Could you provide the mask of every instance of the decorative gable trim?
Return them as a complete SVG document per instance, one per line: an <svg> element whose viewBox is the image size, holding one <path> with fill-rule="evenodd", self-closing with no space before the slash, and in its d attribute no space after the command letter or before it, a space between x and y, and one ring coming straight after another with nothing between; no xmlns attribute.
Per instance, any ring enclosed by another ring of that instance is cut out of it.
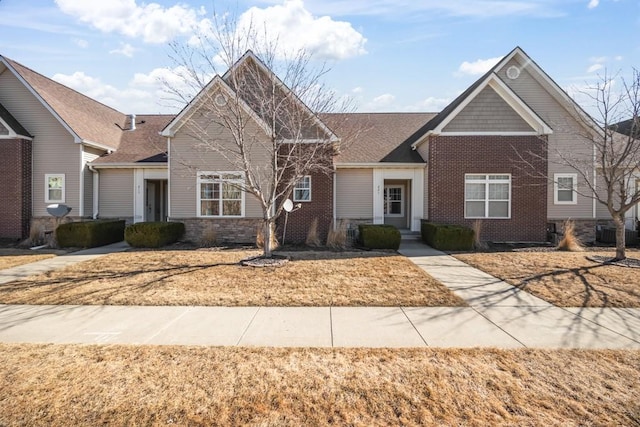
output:
<svg viewBox="0 0 640 427"><path fill-rule="evenodd" d="M306 111L313 117L315 122L329 137L329 142L337 142L340 140L329 127L294 93L291 90L273 71L268 68L261 59L256 56L252 50L248 50L233 66L226 71L222 77L222 79L226 81L229 76L244 63L249 60L253 60L257 64L259 68L274 80L278 86L287 94L291 94L299 104L303 106Z"/></svg>
<svg viewBox="0 0 640 427"><path fill-rule="evenodd" d="M494 73L492 73L443 120L430 132L431 134L446 135L541 135L547 135L553 133L553 130ZM461 112L487 87L491 88L533 129L528 132L447 132L443 129Z"/></svg>
<svg viewBox="0 0 640 427"><path fill-rule="evenodd" d="M42 104L63 127L73 136L75 143L83 143L82 139L62 118L39 94L22 76L4 57L0 56L0 63L6 66L9 71L17 78L38 101Z"/></svg>
<svg viewBox="0 0 640 427"><path fill-rule="evenodd" d="M270 126L251 109L248 104L238 97L233 89L218 75L216 75L181 111L161 132L161 135L167 137L173 137L186 122L190 118L198 111L201 102L213 92L217 89L223 92L229 98L236 100L241 107L264 130L267 135L273 134ZM214 98L212 102L216 102Z"/></svg>

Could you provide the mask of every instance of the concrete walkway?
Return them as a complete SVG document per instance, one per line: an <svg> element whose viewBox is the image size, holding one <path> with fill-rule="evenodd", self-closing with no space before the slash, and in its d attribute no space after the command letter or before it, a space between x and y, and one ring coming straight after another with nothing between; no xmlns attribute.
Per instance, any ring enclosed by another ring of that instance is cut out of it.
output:
<svg viewBox="0 0 640 427"><path fill-rule="evenodd" d="M529 347L554 348L640 348L640 309L564 309L555 307L442 253L417 242L403 242L400 252L451 289L469 303L469 307L144 307L118 306L46 306L0 305L0 342L212 345L223 346L347 347L493 347L506 348ZM94 258L108 252L122 250L127 246L116 245L88 253L63 256L58 266ZM6 275L8 269L0 273L0 277L24 277L37 264L30 274L41 271L43 260Z"/></svg>

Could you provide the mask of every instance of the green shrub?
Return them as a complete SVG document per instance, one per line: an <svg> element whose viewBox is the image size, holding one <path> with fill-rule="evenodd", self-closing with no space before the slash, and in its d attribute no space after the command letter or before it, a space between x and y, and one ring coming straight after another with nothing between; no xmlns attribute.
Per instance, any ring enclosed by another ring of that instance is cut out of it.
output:
<svg viewBox="0 0 640 427"><path fill-rule="evenodd" d="M396 250L399 248L401 240L401 235L399 230L395 227L391 225L381 224L371 225L373 224L359 224L359 235L360 243L363 247L371 249L392 249Z"/></svg>
<svg viewBox="0 0 640 427"><path fill-rule="evenodd" d="M134 247L138 247L157 248L175 242L184 234L185 228L183 223L179 222L140 222L127 227L125 231L125 239L128 244Z"/></svg>
<svg viewBox="0 0 640 427"><path fill-rule="evenodd" d="M101 246L122 241L124 238L125 220L98 220L96 221L72 222L59 225L56 229L56 236L57 242L60 247L78 247L89 248Z"/></svg>
<svg viewBox="0 0 640 427"><path fill-rule="evenodd" d="M443 250L472 250L474 241L474 231L470 228L461 226L436 224L423 221L421 224L421 232L422 240L427 244L436 249Z"/></svg>

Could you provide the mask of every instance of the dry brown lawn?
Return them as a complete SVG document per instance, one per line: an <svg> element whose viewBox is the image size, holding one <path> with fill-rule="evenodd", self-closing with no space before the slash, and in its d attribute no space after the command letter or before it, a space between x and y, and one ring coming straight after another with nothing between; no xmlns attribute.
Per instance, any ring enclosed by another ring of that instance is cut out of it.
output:
<svg viewBox="0 0 640 427"><path fill-rule="evenodd" d="M529 292L555 305L565 307L640 307L640 269L610 265L605 265L586 259L590 256L599 256L614 257L614 251L562 252L513 252L456 254L455 257L467 263ZM628 250L628 257L640 258L640 250Z"/></svg>
<svg viewBox="0 0 640 427"><path fill-rule="evenodd" d="M57 256L52 253L36 253L30 250L16 249L10 249L0 248L0 270L30 263Z"/></svg>
<svg viewBox="0 0 640 427"><path fill-rule="evenodd" d="M636 425L640 422L639 351L394 349L299 349L22 345L0 345L0 425L60 426L79 425L329 425L469 425L473 426L528 425L560 426L577 425Z"/></svg>
<svg viewBox="0 0 640 427"><path fill-rule="evenodd" d="M445 287L402 256L386 253L364 252L293 252L291 262L280 268L256 268L239 266L239 261L259 252L243 250L220 251L202 250L182 251L140 251L116 253L46 274L11 283L0 287L0 303L15 304L178 305L233 306L464 306L464 301L455 296Z"/></svg>

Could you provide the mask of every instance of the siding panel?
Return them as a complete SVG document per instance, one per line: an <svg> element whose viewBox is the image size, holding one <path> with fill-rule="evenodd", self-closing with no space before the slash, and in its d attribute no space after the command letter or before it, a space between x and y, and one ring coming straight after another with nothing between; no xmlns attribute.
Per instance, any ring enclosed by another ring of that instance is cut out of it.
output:
<svg viewBox="0 0 640 427"><path fill-rule="evenodd" d="M336 175L336 213L338 219L369 219L373 218L373 173L372 169L338 169Z"/></svg>
<svg viewBox="0 0 640 427"><path fill-rule="evenodd" d="M552 179L554 174L574 172L572 168L561 164L558 153L571 153L578 156L583 156L586 160L591 159L592 153L590 147L580 140L579 135L583 130L570 113L553 97L549 93L551 87L546 83L538 82L526 68L513 59L503 67L498 73L501 79L537 113L553 130L553 134L548 137L549 150L548 175ZM592 200L588 197L578 196L578 203L574 205L554 205L553 184L548 185L547 198L548 218L553 219L571 218L576 219L584 219L593 218ZM513 80L506 77L506 69L513 65L518 66L521 70L520 76ZM579 180L578 185L583 193L587 191L584 182Z"/></svg>
<svg viewBox="0 0 640 427"><path fill-rule="evenodd" d="M80 149L74 141L72 136L11 72L6 69L0 75L0 101L22 125L34 136L33 143L32 216L49 216L46 211L45 192L45 174L65 173L65 203L73 208L71 216L82 216L83 212L80 212Z"/></svg>
<svg viewBox="0 0 640 427"><path fill-rule="evenodd" d="M132 169L101 169L99 180L99 214L100 218L128 218L133 217L134 195L134 175Z"/></svg>
<svg viewBox="0 0 640 427"><path fill-rule="evenodd" d="M190 136L189 131L185 126L177 132L170 142L170 210L172 219L197 217L197 171L234 171L238 169L222 156ZM256 139L251 154L252 162L257 165L265 164L267 160L267 155L262 145L267 141L267 137L263 130L252 121L247 130L248 137ZM262 209L258 200L250 194L245 194L245 218L263 218ZM207 128L209 139L213 141L232 141L232 137L225 128L211 123Z"/></svg>
<svg viewBox="0 0 640 427"><path fill-rule="evenodd" d="M487 87L475 97L443 130L447 132L529 132L533 130L526 121L521 118L491 87Z"/></svg>

